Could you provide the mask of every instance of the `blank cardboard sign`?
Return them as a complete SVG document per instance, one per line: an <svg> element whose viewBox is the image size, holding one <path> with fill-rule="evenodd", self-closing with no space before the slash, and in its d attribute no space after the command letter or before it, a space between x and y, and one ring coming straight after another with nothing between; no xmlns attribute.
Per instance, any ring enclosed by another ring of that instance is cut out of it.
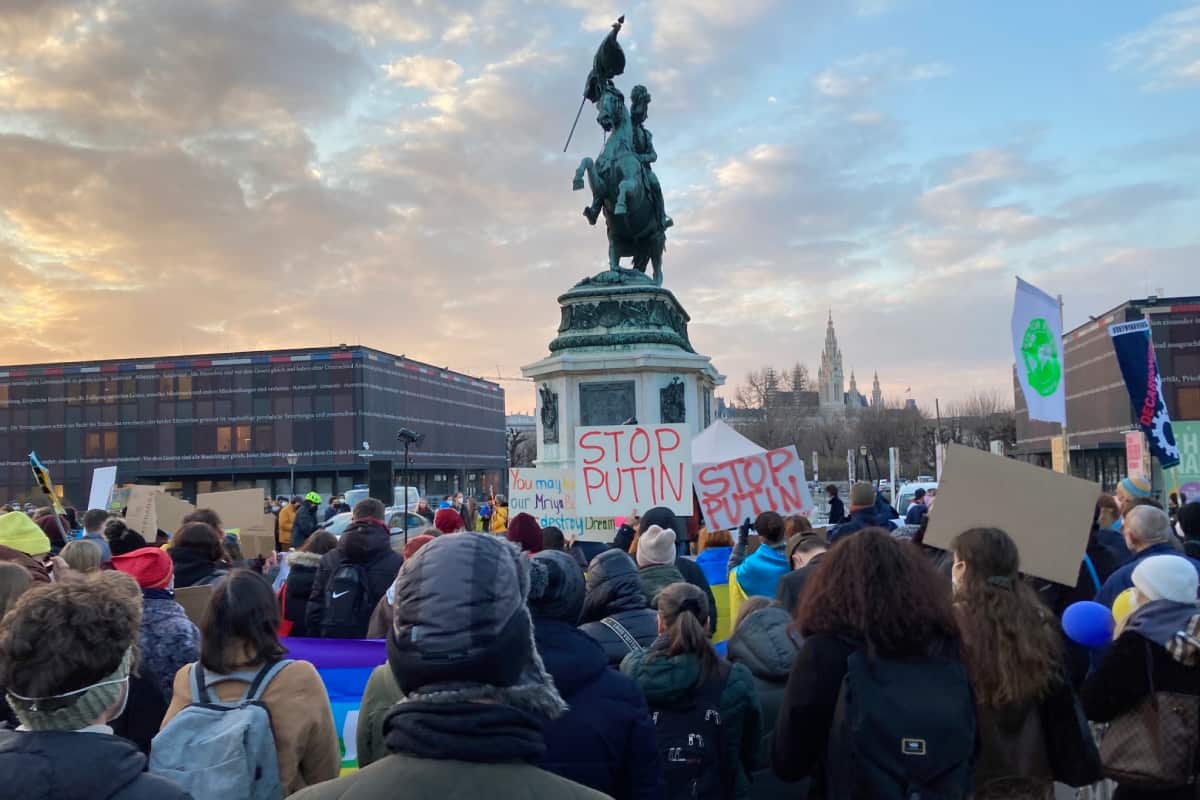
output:
<svg viewBox="0 0 1200 800"><path fill-rule="evenodd" d="M994 527L1005 531L1018 544L1022 572L1068 586L1075 586L1089 535L1094 507L1101 491L1096 484L1015 460L959 445L949 445L935 503L930 513L925 543L947 550L955 536L973 527Z"/></svg>
<svg viewBox="0 0 1200 800"><path fill-rule="evenodd" d="M195 507L188 503L161 491L154 497L158 528L172 535L181 527L184 517L194 511Z"/></svg>
<svg viewBox="0 0 1200 800"><path fill-rule="evenodd" d="M175 590L175 599L183 608L189 619L197 626L201 626L208 607L211 601L213 589L212 585L186 587Z"/></svg>
<svg viewBox="0 0 1200 800"><path fill-rule="evenodd" d="M265 494L263 488L255 488L212 493L198 493L196 506L200 509L212 509L220 518L224 529L244 529L257 530L261 528L264 509Z"/></svg>

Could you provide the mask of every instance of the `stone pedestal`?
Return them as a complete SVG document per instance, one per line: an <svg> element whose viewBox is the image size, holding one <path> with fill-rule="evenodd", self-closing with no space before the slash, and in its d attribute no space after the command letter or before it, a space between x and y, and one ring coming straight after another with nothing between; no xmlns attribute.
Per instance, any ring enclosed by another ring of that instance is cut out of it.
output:
<svg viewBox="0 0 1200 800"><path fill-rule="evenodd" d="M573 469L575 427L601 425L676 423L687 425L695 436L713 421L714 389L725 382L708 357L695 353L688 337L689 316L671 292L656 285L643 274L632 270L608 271L582 281L557 299L563 313L557 336L550 344L550 356L522 368L523 374L536 382L538 399L537 432L538 467Z"/></svg>

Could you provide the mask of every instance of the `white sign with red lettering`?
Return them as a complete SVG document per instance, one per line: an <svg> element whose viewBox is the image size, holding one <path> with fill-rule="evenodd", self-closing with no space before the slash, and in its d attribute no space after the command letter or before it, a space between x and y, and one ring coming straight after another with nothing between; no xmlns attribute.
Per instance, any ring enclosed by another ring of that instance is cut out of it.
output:
<svg viewBox="0 0 1200 800"><path fill-rule="evenodd" d="M610 517L629 514L633 508L641 512L659 506L666 506L679 515L690 516L692 512L691 484L690 433L686 425L629 425L625 426L585 427L576 428L576 513L586 517Z"/></svg>
<svg viewBox="0 0 1200 800"><path fill-rule="evenodd" d="M764 511L774 511L784 516L811 513L815 506L805 478L804 464L799 458L795 445L696 468L694 482L699 503L708 530L725 530L735 528L746 518L753 520Z"/></svg>

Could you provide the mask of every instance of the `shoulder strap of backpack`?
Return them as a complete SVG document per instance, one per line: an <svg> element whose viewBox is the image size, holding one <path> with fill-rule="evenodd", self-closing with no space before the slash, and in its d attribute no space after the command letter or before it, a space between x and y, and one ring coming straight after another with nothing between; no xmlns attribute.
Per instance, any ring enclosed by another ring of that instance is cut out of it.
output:
<svg viewBox="0 0 1200 800"><path fill-rule="evenodd" d="M281 659L272 664L264 665L252 681L243 699L247 701L258 701L270 683L276 675L293 662L291 659Z"/></svg>
<svg viewBox="0 0 1200 800"><path fill-rule="evenodd" d="M624 626L618 621L611 617L606 617L600 620L601 624L608 628L625 644L629 651L635 653L642 652L644 649Z"/></svg>
<svg viewBox="0 0 1200 800"><path fill-rule="evenodd" d="M191 675L192 703L210 703L211 699L207 690L205 675L201 662L198 660L192 666Z"/></svg>

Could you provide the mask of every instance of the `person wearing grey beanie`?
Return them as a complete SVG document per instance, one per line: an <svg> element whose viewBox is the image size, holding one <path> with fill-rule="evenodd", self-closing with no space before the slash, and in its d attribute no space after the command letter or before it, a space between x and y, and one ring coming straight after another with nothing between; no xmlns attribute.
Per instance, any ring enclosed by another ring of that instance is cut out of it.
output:
<svg viewBox="0 0 1200 800"><path fill-rule="evenodd" d="M138 662L137 638L141 613L136 583L121 573L103 572L28 590L0 623L0 679L7 701L22 724L14 731L0 731L0 797L19 797L31 800L79 800L102 797L124 800L183 800L190 796L170 780L143 772L147 760L134 743L113 733L112 722L122 715L130 695L130 680Z"/></svg>
<svg viewBox="0 0 1200 800"><path fill-rule="evenodd" d="M546 756L544 726L567 712L567 706L547 671L534 643L533 623L527 603L531 582L531 561L513 544L494 536L438 536L405 562L395 582L395 622L387 637L388 662L402 696L384 719L384 737L389 754L357 772L304 790L293 796L301 800L330 800L352 795L357 800L392 798L401 790L406 796L456 800L480 797L546 797L585 800L607 796L536 767Z"/></svg>
<svg viewBox="0 0 1200 800"><path fill-rule="evenodd" d="M655 730L642 692L631 679L609 668L604 652L594 640L576 627L584 605L584 579L574 559L562 551L542 551L531 559L531 588L528 602L534 623L536 649L570 710L557 720L548 721L545 728L546 754L541 763L542 768L576 782L591 787L620 800L635 798L649 800L663 796L662 772L657 760L649 755L655 753Z"/></svg>

